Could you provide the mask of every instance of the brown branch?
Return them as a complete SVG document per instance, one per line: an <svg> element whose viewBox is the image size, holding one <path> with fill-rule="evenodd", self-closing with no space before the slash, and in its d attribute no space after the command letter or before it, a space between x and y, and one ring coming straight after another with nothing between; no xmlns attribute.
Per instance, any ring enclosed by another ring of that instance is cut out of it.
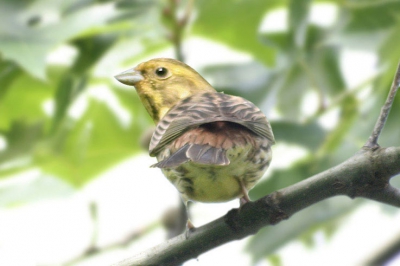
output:
<svg viewBox="0 0 400 266"><path fill-rule="evenodd" d="M363 149L351 158L339 165L293 185L270 194L254 202L247 203L240 209L233 209L224 216L208 224L198 228L186 239L184 235L180 235L150 249L116 264L116 266L139 265L176 265L182 263L216 247L231 241L240 239L256 233L264 226L276 224L290 217L295 213L311 205L328 198L339 195L346 195L352 198L359 197L367 198L395 206L400 207L400 191L389 184L391 178L400 173L400 147L390 147L392 148Z"/></svg>
<svg viewBox="0 0 400 266"><path fill-rule="evenodd" d="M378 140L378 139L383 128L385 124L394 101L395 96L400 85L400 62L399 62L394 79L393 80L391 88L386 101L384 105L381 110L379 117L376 123L372 133L368 140L364 146L365 147L373 149L379 147Z"/></svg>

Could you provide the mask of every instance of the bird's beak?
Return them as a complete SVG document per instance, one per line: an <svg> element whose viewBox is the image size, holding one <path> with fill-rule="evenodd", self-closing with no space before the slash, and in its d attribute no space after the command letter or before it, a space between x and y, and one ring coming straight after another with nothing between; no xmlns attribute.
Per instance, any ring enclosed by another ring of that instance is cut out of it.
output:
<svg viewBox="0 0 400 266"><path fill-rule="evenodd" d="M120 82L127 85L134 85L138 82L144 79L140 71L138 71L133 68L119 74L114 77Z"/></svg>

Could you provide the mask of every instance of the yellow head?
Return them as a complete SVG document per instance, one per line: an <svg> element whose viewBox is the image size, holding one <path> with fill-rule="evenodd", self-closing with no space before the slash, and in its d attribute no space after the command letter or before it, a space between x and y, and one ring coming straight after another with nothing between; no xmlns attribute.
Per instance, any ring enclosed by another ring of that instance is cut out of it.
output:
<svg viewBox="0 0 400 266"><path fill-rule="evenodd" d="M114 77L119 81L127 85L134 85L142 102L156 124L168 111L172 107L180 100L197 93L211 91L215 91L209 83L199 74L193 69L187 65L177 60L166 58L156 58L140 64L134 68L128 70Z"/></svg>

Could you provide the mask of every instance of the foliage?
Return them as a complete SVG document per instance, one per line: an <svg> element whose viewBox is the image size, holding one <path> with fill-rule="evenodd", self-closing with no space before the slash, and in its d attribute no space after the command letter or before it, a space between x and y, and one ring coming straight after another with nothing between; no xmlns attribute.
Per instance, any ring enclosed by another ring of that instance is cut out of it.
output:
<svg viewBox="0 0 400 266"><path fill-rule="evenodd" d="M391 82L400 54L400 15L400 3L396 1L346 0L304 1L288 0L262 1L252 0L208 1L195 1L194 11L196 15L186 31L184 41L192 37L199 37L220 43L231 49L248 54L253 60L249 63L228 63L208 66L200 70L212 79L217 90L239 95L253 101L267 113L273 109L278 115L271 122L277 142L296 146L306 151L306 155L288 168L277 169L251 192L251 198L257 198L326 169L346 159L363 145L372 129ZM171 1L158 2L141 0L104 1L84 0L58 1L49 0L23 1L0 0L0 136L7 145L0 153L0 178L6 178L28 169L37 168L69 185L77 187L84 185L112 166L140 151L139 138L151 123L134 91L121 89L113 80L114 68L126 68L137 62L173 45L167 39L168 29L160 14ZM331 232L336 225L331 219L337 219L357 206L350 206L347 202L334 200L316 206L296 216L296 226L281 225L265 229L250 240L249 249L256 261L269 255L289 240L302 236L304 240L318 227ZM341 55L348 50L359 50L373 54L377 57L377 72L353 87L349 87L342 69ZM275 32L260 31L260 25L264 17L278 9L287 13L287 29ZM337 10L337 19L330 25L319 25L311 20L312 8L319 4L329 4ZM389 118L381 139L381 146L398 145L400 129L394 115ZM66 63L51 62L48 57L59 47L68 47L75 55ZM320 122L333 110L338 113L338 122L328 127ZM311 114L304 114L303 104L318 106ZM400 100L398 96L392 113L399 113ZM312 94L315 102L306 102ZM320 219L309 220L310 215ZM209 55L203 49L204 57Z"/></svg>

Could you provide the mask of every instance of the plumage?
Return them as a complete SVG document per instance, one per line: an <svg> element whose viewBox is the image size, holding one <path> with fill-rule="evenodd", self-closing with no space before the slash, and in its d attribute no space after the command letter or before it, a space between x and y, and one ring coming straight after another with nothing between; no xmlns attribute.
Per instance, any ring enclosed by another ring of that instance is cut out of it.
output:
<svg viewBox="0 0 400 266"><path fill-rule="evenodd" d="M200 125L220 121L236 123L245 127L257 134L266 138L270 141L271 145L274 143L274 137L270 126L264 114L252 103L240 97L233 96L215 92L207 92L205 93L199 93L188 97L178 102L162 119L158 124L151 140L149 150L151 156L155 156L168 143L175 139L188 129L196 127Z"/></svg>
<svg viewBox="0 0 400 266"><path fill-rule="evenodd" d="M148 61L140 64L135 68L122 73L115 78L128 85L134 85L145 107L156 124L156 128L150 143L149 152L151 156L156 156L158 161L153 167L161 168L164 174L177 189L186 205L189 200L204 202L219 202L228 201L241 196L245 202L249 200L247 193L263 175L268 167L271 160L271 147L274 143L274 137L267 119L260 109L246 99L239 97L216 92L209 83L194 70L183 63L172 59L161 58Z"/></svg>

